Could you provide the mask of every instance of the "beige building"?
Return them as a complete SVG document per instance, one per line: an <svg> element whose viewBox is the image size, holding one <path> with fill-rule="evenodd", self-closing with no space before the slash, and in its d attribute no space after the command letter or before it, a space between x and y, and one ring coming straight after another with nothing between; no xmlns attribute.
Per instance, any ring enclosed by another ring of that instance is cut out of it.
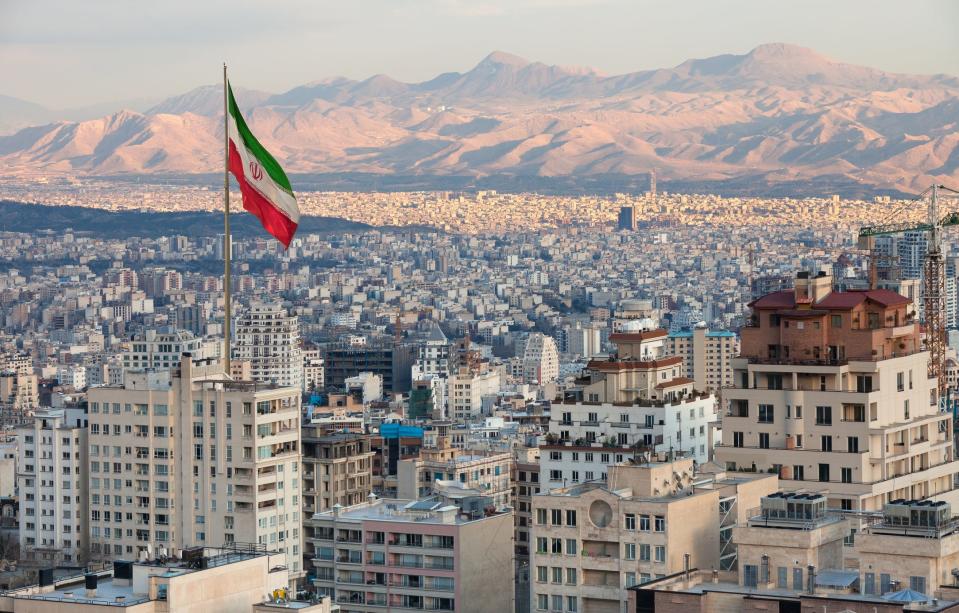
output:
<svg viewBox="0 0 959 613"><path fill-rule="evenodd" d="M188 546L217 546L234 542L252 542L284 553L292 576L302 575L301 518L300 389L229 380L219 364L184 360L175 372L128 371L124 386L92 388L89 393L90 533L92 555L107 558L149 558L166 555Z"/></svg>
<svg viewBox="0 0 959 613"><path fill-rule="evenodd" d="M731 470L778 471L784 490L822 491L832 507L850 510L878 511L891 499L956 499L959 464L954 458L951 414L939 411L935 380L927 376L928 352L921 350L919 329L911 300L887 290L833 292L828 275L810 278L802 272L793 290L769 294L752 303L752 324L742 330L742 355L733 362L735 386L724 391L730 407L722 420L722 443L715 456Z"/></svg>
<svg viewBox="0 0 959 613"><path fill-rule="evenodd" d="M331 510L334 505L351 506L364 502L372 492L372 465L374 453L371 449L369 436L358 433L340 433L326 434L319 424L304 424L302 428L303 450L303 473L304 557L307 562L315 557L312 542L314 527L312 520L313 514Z"/></svg>
<svg viewBox="0 0 959 613"><path fill-rule="evenodd" d="M947 599L956 596L954 591L942 591L941 586L954 586L958 581L952 570L959 568L959 519L953 517L950 504L942 501L915 501L899 500L885 505L881 513L866 514L867 525L852 544L847 536L850 522L862 519L828 509L826 497L820 494L778 492L762 498L759 513L739 525L733 533L740 560L739 585L748 588L791 590L801 592L822 587L840 588L867 597L881 597L900 590L908 589L933 598Z"/></svg>
<svg viewBox="0 0 959 613"><path fill-rule="evenodd" d="M397 492L399 498L416 499L431 495L437 482L452 481L464 488L476 490L492 498L495 508L501 508L511 504L512 489L510 481L513 463L513 453L481 450L467 450L451 447L448 437L440 436L436 448L422 448L418 457L400 460L397 464Z"/></svg>
<svg viewBox="0 0 959 613"><path fill-rule="evenodd" d="M533 496L532 552L530 564L531 584L531 611L575 611L597 613L622 613L626 611L627 587L668 575L682 569L684 564L719 569L723 550L722 529L766 494L776 491L778 481L773 474L731 478L722 472L699 476L694 470L693 459L660 460L609 466L607 483L585 483Z"/></svg>
<svg viewBox="0 0 959 613"><path fill-rule="evenodd" d="M499 370L490 369L488 363L482 362L472 367L461 367L449 376L447 397L448 411L450 418L459 421L472 421L480 418L482 409L482 396L495 394L500 391L501 377Z"/></svg>
<svg viewBox="0 0 959 613"><path fill-rule="evenodd" d="M696 327L689 331L672 332L668 335L665 350L667 354L682 357L685 368L684 376L693 380L697 390L718 390L732 385L732 359L740 354L740 342L736 334L729 331L712 331L702 327Z"/></svg>
<svg viewBox="0 0 959 613"><path fill-rule="evenodd" d="M204 613L271 612L292 609L306 613L329 613L337 610L329 601L317 603L295 601L286 589L291 579L285 564L285 556L256 549L202 547L185 551L180 559L142 563L116 560L111 570L55 580L51 571L41 574L39 585L4 592L0 597L0 613L61 613L68 611L83 613L100 613L126 611L130 613Z"/></svg>
<svg viewBox="0 0 959 613"><path fill-rule="evenodd" d="M395 499L375 499L356 506L334 509L313 517L316 528L314 537L316 578L314 582L319 594L333 596L343 613L375 613L382 610L397 611L426 610L476 613L513 611L513 513L465 513L456 506L433 499L414 501Z"/></svg>

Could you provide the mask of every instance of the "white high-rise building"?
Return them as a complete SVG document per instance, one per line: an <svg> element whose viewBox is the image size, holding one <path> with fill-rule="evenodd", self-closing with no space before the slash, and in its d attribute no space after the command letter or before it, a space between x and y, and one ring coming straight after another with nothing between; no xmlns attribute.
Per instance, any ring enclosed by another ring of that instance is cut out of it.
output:
<svg viewBox="0 0 959 613"><path fill-rule="evenodd" d="M303 365L302 353L299 344L299 325L297 317L288 315L285 309L278 303L269 304L254 303L248 312L237 319L234 352L236 359L250 362L252 377L255 381L274 382L278 385L302 389Z"/></svg>
<svg viewBox="0 0 959 613"><path fill-rule="evenodd" d="M218 546L234 542L257 543L272 551L284 552L292 576L302 575L300 441L300 388L229 380L219 363L197 363L185 359L176 371L128 371L123 386L92 388L89 394L89 470L90 544L94 556L130 559L142 556L170 555L178 549L191 546Z"/></svg>
<svg viewBox="0 0 959 613"><path fill-rule="evenodd" d="M87 478L87 436L83 421L82 412L61 409L36 411L32 422L17 428L19 452L17 482L20 500L19 534L21 559L37 562L74 564L81 562L88 545Z"/></svg>
<svg viewBox="0 0 959 613"><path fill-rule="evenodd" d="M130 350L123 355L123 368L145 368L164 369L178 367L182 354L189 353L195 361L219 356L219 346L223 342L207 341L196 337L189 331L172 328L165 328L158 330L148 330L132 339Z"/></svg>
<svg viewBox="0 0 959 613"><path fill-rule="evenodd" d="M525 348L523 359L524 379L528 382L535 382L542 385L556 380L559 373L559 354L554 339L541 333L535 333L530 335Z"/></svg>

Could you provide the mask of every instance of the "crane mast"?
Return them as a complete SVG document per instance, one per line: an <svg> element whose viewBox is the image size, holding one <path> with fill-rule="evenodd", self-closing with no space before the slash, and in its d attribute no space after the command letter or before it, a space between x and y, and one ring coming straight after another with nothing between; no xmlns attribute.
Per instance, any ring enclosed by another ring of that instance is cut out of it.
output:
<svg viewBox="0 0 959 613"><path fill-rule="evenodd" d="M870 252L869 282L872 289L876 289L878 282L878 263L884 257L877 253L875 237L913 231L924 231L928 233L927 251L923 261L923 273L922 294L924 302L923 314L926 328L926 347L930 354L928 366L928 376L937 378L938 399L945 398L947 385L945 367L946 340L945 263L942 234L944 227L959 225L959 212L954 211L943 216L940 212L940 191L948 191L950 195L959 193L955 190L936 184L924 191L918 198L928 198L925 223L904 222L862 227L859 232L859 245Z"/></svg>
<svg viewBox="0 0 959 613"><path fill-rule="evenodd" d="M928 370L929 377L937 377L938 398L944 398L946 390L945 355L946 340L945 303L945 293L944 284L945 280L944 259L942 247L942 227L939 212L938 196L939 186L933 184L928 206L928 223L930 227L927 253L923 265L923 280L924 314L926 329L926 345L930 355Z"/></svg>

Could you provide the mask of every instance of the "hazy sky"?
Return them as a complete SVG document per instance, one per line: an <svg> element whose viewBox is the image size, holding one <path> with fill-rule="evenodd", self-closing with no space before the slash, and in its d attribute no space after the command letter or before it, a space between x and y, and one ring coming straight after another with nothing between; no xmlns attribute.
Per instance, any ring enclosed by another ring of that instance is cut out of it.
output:
<svg viewBox="0 0 959 613"><path fill-rule="evenodd" d="M835 59L899 72L959 74L959 1L947 0L343 0L0 0L0 92L56 108L166 96L219 80L221 61L229 62L234 84L276 92L336 74L361 79L380 72L405 81L424 80L444 71L466 71L492 50L503 50L550 64L589 65L609 74L671 66L689 58L744 52L763 42L787 42L807 46Z"/></svg>

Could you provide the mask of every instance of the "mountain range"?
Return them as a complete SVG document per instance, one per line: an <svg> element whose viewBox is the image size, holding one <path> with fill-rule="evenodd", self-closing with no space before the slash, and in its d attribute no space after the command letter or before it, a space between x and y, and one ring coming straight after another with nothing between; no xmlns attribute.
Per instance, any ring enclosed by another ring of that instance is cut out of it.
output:
<svg viewBox="0 0 959 613"><path fill-rule="evenodd" d="M277 94L236 88L236 96L254 133L291 173L359 173L382 176L587 178L644 175L655 168L661 183L706 185L736 180L754 182L757 194L774 185L850 184L869 189L917 191L934 181L959 183L959 79L946 75L905 75L837 62L803 47L777 43L759 46L748 53L690 60L675 67L609 76L591 68L552 66L495 51L466 73L450 72L421 83L404 83L380 74L361 81L342 78L323 79ZM105 175L215 173L222 165L222 89L214 84L163 100L141 112L124 110L94 119L37 124L0 137L0 161L10 173L29 172ZM33 105L0 96L0 107L10 124L43 116Z"/></svg>

